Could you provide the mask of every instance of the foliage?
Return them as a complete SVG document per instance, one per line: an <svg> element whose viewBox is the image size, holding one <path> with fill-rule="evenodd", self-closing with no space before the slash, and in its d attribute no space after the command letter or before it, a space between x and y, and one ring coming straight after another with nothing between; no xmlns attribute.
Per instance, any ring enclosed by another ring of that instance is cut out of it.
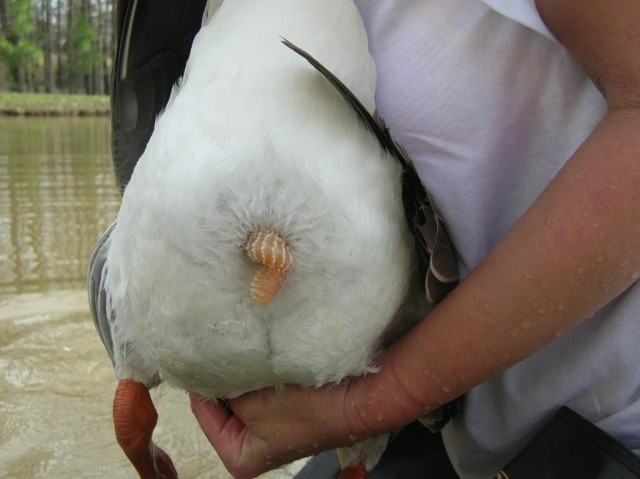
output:
<svg viewBox="0 0 640 479"><path fill-rule="evenodd" d="M93 43L96 38L96 32L88 21L81 17L77 19L70 40L75 59L71 60L71 67L77 74L89 74L94 63L102 60L103 56L94 50Z"/></svg>
<svg viewBox="0 0 640 479"><path fill-rule="evenodd" d="M8 89L23 91L83 92L89 94L103 94L108 91L112 54L114 0L0 0L0 91Z"/></svg>
<svg viewBox="0 0 640 479"><path fill-rule="evenodd" d="M3 27L4 36L0 38L0 62L5 65L10 76L10 83L14 89L19 87L20 82L19 73L21 69L29 73L42 56L42 50L27 38L34 32L32 5L29 0L9 0L5 17L10 20Z"/></svg>

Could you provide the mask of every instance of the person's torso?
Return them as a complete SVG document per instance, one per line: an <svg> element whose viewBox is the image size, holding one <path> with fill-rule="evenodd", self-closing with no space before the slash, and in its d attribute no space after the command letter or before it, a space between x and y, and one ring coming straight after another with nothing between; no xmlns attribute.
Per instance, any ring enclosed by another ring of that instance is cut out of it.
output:
<svg viewBox="0 0 640 479"><path fill-rule="evenodd" d="M564 49L545 28L530 0L494 1L465 0L358 0L378 72L376 107L396 140L403 145L415 162L425 186L432 193L458 251L461 277L468 275L532 203L597 124L606 110L605 101ZM637 286L606 309L523 362L467 393L463 412L446 428L444 436L448 452L457 470L465 479L489 477L508 461L560 404L568 404L635 450L640 450L637 428L640 424L640 355L633 344L640 333L636 312L640 307L640 290Z"/></svg>

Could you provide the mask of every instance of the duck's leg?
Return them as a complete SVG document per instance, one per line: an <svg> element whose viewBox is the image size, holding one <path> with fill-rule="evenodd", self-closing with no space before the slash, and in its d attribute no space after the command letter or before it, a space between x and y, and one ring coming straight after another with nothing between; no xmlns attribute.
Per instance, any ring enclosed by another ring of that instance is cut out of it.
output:
<svg viewBox="0 0 640 479"><path fill-rule="evenodd" d="M336 451L342 471L338 479L367 479L368 475L367 470L372 470L378 463L386 448L390 437L387 433L382 435L373 437L345 448L338 448Z"/></svg>
<svg viewBox="0 0 640 479"><path fill-rule="evenodd" d="M368 475L365 466L362 464L357 464L359 465L347 467L343 469L338 479L367 479Z"/></svg>
<svg viewBox="0 0 640 479"><path fill-rule="evenodd" d="M113 415L116 437L119 444L139 474L141 479L177 479L178 475L169 456L152 442L153 431L156 425L158 416L147 387L140 383L130 379L119 381L115 394L113 405Z"/></svg>

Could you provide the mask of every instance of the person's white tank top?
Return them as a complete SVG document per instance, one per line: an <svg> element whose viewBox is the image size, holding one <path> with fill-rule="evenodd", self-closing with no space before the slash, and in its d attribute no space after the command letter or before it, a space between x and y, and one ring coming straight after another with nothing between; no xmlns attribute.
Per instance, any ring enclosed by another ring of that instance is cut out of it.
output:
<svg viewBox="0 0 640 479"><path fill-rule="evenodd" d="M606 107L601 95L545 27L531 0L358 0L378 70L377 109L397 141L404 146L413 159L426 186L432 193L458 251L462 278L478 264L535 199L602 118ZM640 289L637 285L589 320L524 361L466 394L463 411L444 430L443 439L454 466L463 479L492 478L551 416L560 405L568 405L640 454L640 310Z"/></svg>

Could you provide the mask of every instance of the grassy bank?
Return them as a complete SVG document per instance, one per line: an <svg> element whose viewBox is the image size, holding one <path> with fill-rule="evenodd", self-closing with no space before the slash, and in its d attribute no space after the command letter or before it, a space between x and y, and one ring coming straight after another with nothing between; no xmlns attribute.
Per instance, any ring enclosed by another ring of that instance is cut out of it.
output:
<svg viewBox="0 0 640 479"><path fill-rule="evenodd" d="M106 115L110 113L109 96L68 95L60 94L18 93L0 92L0 115L51 116L74 115Z"/></svg>

